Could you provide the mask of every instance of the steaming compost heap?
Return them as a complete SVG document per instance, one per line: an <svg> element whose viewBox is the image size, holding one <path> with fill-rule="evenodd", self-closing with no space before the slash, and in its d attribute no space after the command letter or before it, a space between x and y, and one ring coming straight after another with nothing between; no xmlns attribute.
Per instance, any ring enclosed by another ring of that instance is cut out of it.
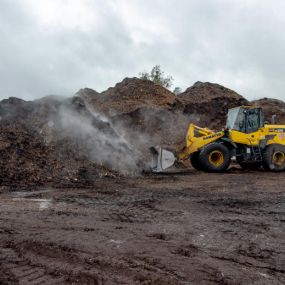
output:
<svg viewBox="0 0 285 285"><path fill-rule="evenodd" d="M14 187L38 185L48 185L60 187L67 187L94 184L97 178L109 176L127 175L140 172L148 163L148 147L153 145L162 144L178 149L183 145L187 126L190 122L216 129L223 127L228 108L249 104L262 105L268 120L273 114L277 114L277 123L284 123L285 103L281 101L272 99L263 99L253 102L249 102L236 92L217 84L197 82L180 95L176 96L168 90L150 81L133 78L127 78L101 94L91 89L82 89L73 97L68 99L51 96L32 101L25 101L14 97L0 101L0 158L0 183L2 187Z"/></svg>

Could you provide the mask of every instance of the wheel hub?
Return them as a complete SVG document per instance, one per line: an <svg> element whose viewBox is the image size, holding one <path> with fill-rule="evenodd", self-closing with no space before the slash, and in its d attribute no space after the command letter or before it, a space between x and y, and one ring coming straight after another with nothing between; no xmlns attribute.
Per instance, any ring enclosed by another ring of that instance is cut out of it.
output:
<svg viewBox="0 0 285 285"><path fill-rule="evenodd" d="M274 153L272 158L272 162L276 165L280 166L284 165L285 161L285 153L281 151L278 151Z"/></svg>
<svg viewBox="0 0 285 285"><path fill-rule="evenodd" d="M224 162L224 155L221 151L215 150L213 151L209 154L209 162L213 165L217 167L223 164Z"/></svg>

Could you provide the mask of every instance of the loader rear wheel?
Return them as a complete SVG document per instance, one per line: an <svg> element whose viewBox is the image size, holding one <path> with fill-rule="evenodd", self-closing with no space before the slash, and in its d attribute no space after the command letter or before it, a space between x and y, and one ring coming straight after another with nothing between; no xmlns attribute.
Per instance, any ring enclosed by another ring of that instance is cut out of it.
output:
<svg viewBox="0 0 285 285"><path fill-rule="evenodd" d="M202 170L202 168L200 164L199 159L200 152L199 151L194 153L193 153L190 158L191 165L197 170Z"/></svg>
<svg viewBox="0 0 285 285"><path fill-rule="evenodd" d="M223 172L227 170L229 166L231 161L230 158L230 152L228 148L222 144L217 143L213 143L206 146L201 150L199 157L199 163L203 170L207 171L208 172Z"/></svg>
<svg viewBox="0 0 285 285"><path fill-rule="evenodd" d="M271 144L273 145L269 145L265 150L263 154L263 163L264 167L266 170L270 170L275 172L279 172L285 170L285 148L283 145L275 144Z"/></svg>

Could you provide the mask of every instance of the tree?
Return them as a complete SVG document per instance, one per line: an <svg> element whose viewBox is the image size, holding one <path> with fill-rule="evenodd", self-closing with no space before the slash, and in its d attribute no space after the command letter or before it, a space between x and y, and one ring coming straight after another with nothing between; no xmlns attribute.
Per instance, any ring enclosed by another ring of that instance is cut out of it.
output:
<svg viewBox="0 0 285 285"><path fill-rule="evenodd" d="M149 80L166 88L170 88L172 86L173 78L172 76L168 76L164 77L164 73L161 69L160 65L155 65L157 66L153 67L150 73L146 72L139 73L139 78L145 80Z"/></svg>
<svg viewBox="0 0 285 285"><path fill-rule="evenodd" d="M182 93L182 89L179 87L175 87L175 89L173 91L174 94L178 96L179 95Z"/></svg>

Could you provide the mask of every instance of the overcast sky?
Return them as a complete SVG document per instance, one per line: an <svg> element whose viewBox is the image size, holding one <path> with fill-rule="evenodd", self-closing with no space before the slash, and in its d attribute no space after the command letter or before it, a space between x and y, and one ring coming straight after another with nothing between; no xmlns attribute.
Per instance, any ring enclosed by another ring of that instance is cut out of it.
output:
<svg viewBox="0 0 285 285"><path fill-rule="evenodd" d="M165 73L174 76L174 86L180 86L183 90L197 81L205 81L216 82L234 90L248 98L272 97L285 100L285 0L279 0L149 0L0 0L0 98L14 96L26 99L33 99L50 94L71 95L81 88L88 87L101 92L126 77L136 77L140 71L149 71L155 64L160 64Z"/></svg>

